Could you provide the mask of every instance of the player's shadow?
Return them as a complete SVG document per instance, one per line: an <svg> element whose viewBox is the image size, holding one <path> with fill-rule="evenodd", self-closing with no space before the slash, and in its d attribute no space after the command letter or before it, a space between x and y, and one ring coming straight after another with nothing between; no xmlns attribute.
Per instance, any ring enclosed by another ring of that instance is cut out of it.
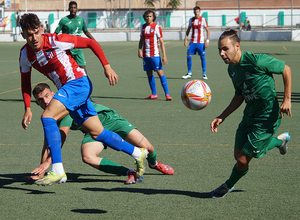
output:
<svg viewBox="0 0 300 220"><path fill-rule="evenodd" d="M150 189L130 188L114 188L110 189L100 188L93 188L87 187L89 188L81 188L84 190L96 192L122 192L137 193L141 193L146 195L161 194L168 194L181 195L188 196L192 197L205 199L210 198L209 196L209 192L196 192L192 191L172 190L168 190L154 189ZM243 190L234 190L230 193L240 192L243 192Z"/></svg>
<svg viewBox="0 0 300 220"><path fill-rule="evenodd" d="M0 99L0 103L2 101L15 102L23 102L23 100L21 99ZM32 101L30 102L34 102L36 101Z"/></svg>
<svg viewBox="0 0 300 220"><path fill-rule="evenodd" d="M300 101L300 93L292 93L291 96L291 102L295 103L299 103ZM275 92L277 93L278 101L281 102L283 101L284 97L284 92Z"/></svg>
<svg viewBox="0 0 300 220"><path fill-rule="evenodd" d="M72 212L84 214L103 214L107 213L107 211L98 209L75 209L71 210Z"/></svg>
<svg viewBox="0 0 300 220"><path fill-rule="evenodd" d="M128 97L116 97L100 96L91 96L92 99L96 98L105 99L117 99L132 100L141 100L148 101L150 100L145 100L145 98L140 97L142 98ZM155 101L164 101L165 103L165 99L158 99Z"/></svg>
<svg viewBox="0 0 300 220"><path fill-rule="evenodd" d="M115 178L120 178L120 176L116 175L96 175L90 174L72 173L67 173L67 179L68 177L67 183L77 183L94 182L109 182L124 183L125 180L116 179L112 179L110 178L117 177ZM90 177L107 177L111 179L102 179L88 178Z"/></svg>

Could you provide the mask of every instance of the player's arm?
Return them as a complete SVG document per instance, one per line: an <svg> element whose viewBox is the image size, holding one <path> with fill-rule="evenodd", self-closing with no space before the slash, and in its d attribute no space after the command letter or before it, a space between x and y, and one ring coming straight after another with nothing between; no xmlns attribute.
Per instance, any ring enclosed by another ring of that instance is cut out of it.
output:
<svg viewBox="0 0 300 220"><path fill-rule="evenodd" d="M210 31L208 26L205 28L207 33L207 38L205 43L205 47L209 47Z"/></svg>
<svg viewBox="0 0 300 220"><path fill-rule="evenodd" d="M52 162L49 149L47 147L46 141L44 141L43 150L42 148L41 162L39 166L30 172L32 173L30 174L34 174L34 176L29 177L34 180L43 178L44 175L46 171L50 166ZM61 138L61 148L62 148L67 136L70 129L70 127L60 127L59 130L60 130Z"/></svg>
<svg viewBox="0 0 300 220"><path fill-rule="evenodd" d="M24 115L22 119L22 126L26 131L28 127L27 122L30 124L32 119L31 104L31 69L30 71L25 73L21 71L21 87L23 99L25 106L25 111Z"/></svg>
<svg viewBox="0 0 300 220"><path fill-rule="evenodd" d="M143 36L140 36L140 38L138 50L138 56L139 58L143 58L143 54L142 50L144 38Z"/></svg>
<svg viewBox="0 0 300 220"><path fill-rule="evenodd" d="M283 118L283 114L286 114L292 117L291 106L291 99L292 83L292 79L291 68L288 66L286 64L282 75L283 76L284 88L284 98L282 103L280 107L281 118L282 116Z"/></svg>
<svg viewBox="0 0 300 220"><path fill-rule="evenodd" d="M159 39L160 44L161 48L163 57L162 55L163 66L164 65L166 65L168 63L166 53L164 42L162 37L160 38Z"/></svg>
<svg viewBox="0 0 300 220"><path fill-rule="evenodd" d="M83 31L86 36L91 39L96 40L94 38L89 31Z"/></svg>
<svg viewBox="0 0 300 220"><path fill-rule="evenodd" d="M74 36L66 35L63 34L58 36L61 36L59 37L60 41L67 41L67 43L70 39L70 37L74 37L74 48L90 48L93 52L98 58L102 64L104 71L105 76L109 79L109 83L114 86L118 81L118 76L109 64L101 47L96 41L91 39L77 36L73 35Z"/></svg>
<svg viewBox="0 0 300 220"><path fill-rule="evenodd" d="M189 26L186 31L186 33L184 41L184 46L187 47L188 47L188 41L187 41L189 33L190 33L191 27L192 26Z"/></svg>
<svg viewBox="0 0 300 220"><path fill-rule="evenodd" d="M217 132L217 127L233 112L243 103L244 99L245 98L241 95L235 95L226 109L217 117L211 122L211 131L213 132Z"/></svg>

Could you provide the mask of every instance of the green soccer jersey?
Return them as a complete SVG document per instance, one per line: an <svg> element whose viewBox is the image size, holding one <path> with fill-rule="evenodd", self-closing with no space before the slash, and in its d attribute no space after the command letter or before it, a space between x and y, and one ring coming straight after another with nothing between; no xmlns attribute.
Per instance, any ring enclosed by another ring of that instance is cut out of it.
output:
<svg viewBox="0 0 300 220"><path fill-rule="evenodd" d="M231 77L235 90L235 95L243 95L245 99L246 105L244 112L244 116L250 119L258 120L262 120L273 121L280 116L279 106L275 89L275 85L272 73L273 74L282 74L284 70L285 66L284 62L276 59L265 54L256 54L249 52L242 52L241 61L235 66L229 63L228 70L229 76Z"/></svg>

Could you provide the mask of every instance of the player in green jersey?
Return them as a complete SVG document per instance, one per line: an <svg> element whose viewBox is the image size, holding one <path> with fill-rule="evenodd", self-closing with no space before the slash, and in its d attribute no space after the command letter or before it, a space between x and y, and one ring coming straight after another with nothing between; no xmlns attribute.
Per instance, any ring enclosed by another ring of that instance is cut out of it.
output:
<svg viewBox="0 0 300 220"><path fill-rule="evenodd" d="M81 147L82 160L91 166L104 172L119 175L128 175L128 180L124 183L129 184L138 182L141 178L136 177L136 172L120 165L108 159L98 157L104 148L103 144L91 138L91 136L83 130L74 122L72 118L68 115L60 121L59 120L58 124L62 139L62 145L63 145L70 129L73 130L79 130L83 132L84 136ZM125 119L116 113L116 111L108 108L99 104L93 103L101 122L105 128L118 134L126 141L138 147L145 148L147 149L149 153L147 159L150 168L155 169L165 174L170 175L174 174L174 170L172 167L156 161L156 151L149 141L133 126ZM48 84L42 83L36 85L33 91L33 95L36 99L36 103L44 110L54 96L54 92L50 88ZM34 180L43 178L45 171L41 172L41 170L46 170L51 164L51 158L46 144L43 145L41 165L32 171L32 174L36 174L36 176L30 176Z"/></svg>
<svg viewBox="0 0 300 220"><path fill-rule="evenodd" d="M69 4L69 8L70 14L67 16L62 18L59 23L55 31L56 34L59 34L60 31L67 34L81 36L82 30L86 36L91 39L95 40L91 34L87 29L84 19L76 14L78 10L76 1L71 1ZM75 60L79 65L81 67L85 69L86 63L82 50L83 49L72 49L71 52Z"/></svg>
<svg viewBox="0 0 300 220"><path fill-rule="evenodd" d="M236 132L234 151L234 156L237 161L228 180L219 187L210 193L210 197L215 198L221 198L233 190L235 183L247 173L249 168L249 163L252 158L259 158L275 147L279 148L281 154L287 153L287 143L290 137L287 131L277 137L273 137L281 122L281 118L286 114L292 117L291 106L291 92L292 84L291 69L284 62L263 54L256 54L248 52L242 52L240 46L240 40L235 30L224 31L220 37L218 44L219 54L225 63L228 64L228 73L232 80L235 90L235 95L226 109L217 117L211 123L211 131L216 132L219 125L245 101L246 105L244 112L243 118ZM284 85L284 98L282 104L279 106L277 99L274 82L272 74L282 74Z"/></svg>

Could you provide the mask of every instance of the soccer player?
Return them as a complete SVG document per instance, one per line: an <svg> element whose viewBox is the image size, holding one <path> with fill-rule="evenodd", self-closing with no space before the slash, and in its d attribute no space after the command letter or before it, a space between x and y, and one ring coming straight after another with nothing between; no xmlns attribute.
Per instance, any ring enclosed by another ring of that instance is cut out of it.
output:
<svg viewBox="0 0 300 220"><path fill-rule="evenodd" d="M94 40L73 35L61 34L62 35L50 34L42 34L43 27L38 17L32 13L27 13L21 16L20 24L23 38L28 42L21 48L19 61L21 76L21 85L23 98L25 106L25 112L22 121L22 126L26 131L32 119L31 105L31 73L32 67L39 71L52 81L56 86L58 91L44 111L41 118L44 129L45 138L52 160L51 171L42 179L36 181L36 184L45 185L49 185L56 183L65 182L67 178L63 166L61 155L61 136L56 122L69 114L73 120L95 139L116 150L125 152L133 157L137 163L137 177L139 178L143 175L145 167L143 163L148 153L146 149L141 149L130 144L123 140L119 135L104 128L99 119L97 112L91 102L89 97L92 92L92 84L83 68L80 68L71 55L70 49L83 48L90 48L101 62L104 69L104 74L109 80L110 85L115 85L118 81L118 76L110 66L99 44Z"/></svg>
<svg viewBox="0 0 300 220"><path fill-rule="evenodd" d="M57 34L61 33L60 32L72 35L81 36L82 31L89 38L95 40L91 34L87 29L84 19L76 14L78 10L77 6L77 2L73 1L72 1L70 2L69 3L69 9L70 13L69 15L62 18L54 32ZM79 65L81 68L85 69L86 65L86 63L82 49L73 49L69 51L71 51L72 55L75 60Z"/></svg>
<svg viewBox="0 0 300 220"><path fill-rule="evenodd" d="M192 77L192 55L196 55L196 51L200 57L202 66L203 78L204 79L208 79L206 73L206 59L205 57L206 53L205 48L209 46L209 41L210 33L209 28L207 22L205 18L200 16L200 7L197 6L193 8L195 17L190 18L189 23L184 41L184 44L187 48L188 44L188 43L187 39L191 29L192 29L192 33L188 50L187 51L187 64L188 72L186 75L182 76L183 79L187 79ZM206 30L206 40L205 42L204 29Z"/></svg>
<svg viewBox="0 0 300 220"><path fill-rule="evenodd" d="M120 165L108 159L98 157L104 148L103 144L92 139L90 135L80 128L69 115L68 115L58 122L62 140L62 147L70 130L79 130L84 133L84 136L81 147L82 160L91 166L104 172L123 176L128 175L128 180L124 183L129 184L139 182L141 178L137 180L136 172ZM174 175L174 168L156 161L156 151L149 141L133 126L125 119L116 113L116 111L108 108L99 104L93 103L94 106L98 114L99 119L105 128L118 134L126 141L138 147L147 149L149 153L147 160L150 168L155 169L165 174L170 175ZM36 104L45 110L55 94L50 88L49 84L39 83L33 90L33 95L36 100ZM51 164L51 158L45 142L42 153L41 165L32 171L32 174L39 174L36 176L32 176L31 179L41 179L44 175L45 172L39 172L48 168Z"/></svg>
<svg viewBox="0 0 300 220"><path fill-rule="evenodd" d="M163 64L165 65L168 63L162 34L161 27L154 22L156 19L156 14L151 10L146 10L143 16L144 20L145 18L146 23L141 26L141 31L139 45L138 53L138 57L143 59L143 64L144 70L148 76L148 80L152 94L144 99L158 99L158 94L157 96L155 77L154 79L153 71L156 71L159 76L161 83L165 93L166 100L171 101L172 99L169 94L168 85L167 80L163 72L163 70L158 43L159 42L161 47Z"/></svg>
<svg viewBox="0 0 300 220"><path fill-rule="evenodd" d="M283 156L287 151L287 143L290 137L288 132L283 133L277 137L273 137L280 124L284 114L292 116L291 107L291 94L292 84L291 69L282 61L269 56L265 54L256 54L249 52L242 52L240 46L240 41L236 31L230 30L222 33L219 39L218 44L219 54L225 63L228 64L228 72L235 89L235 95L226 109L217 117L211 123L211 131L216 132L219 125L245 101L246 105L243 117L236 132L234 151L234 155L236 163L228 180L219 187L210 193L211 198L220 198L232 191L236 182L248 172L250 162L252 158L260 158L273 148L277 147ZM282 103L279 107L276 94L273 76L272 74L282 74L284 85L284 98Z"/></svg>

